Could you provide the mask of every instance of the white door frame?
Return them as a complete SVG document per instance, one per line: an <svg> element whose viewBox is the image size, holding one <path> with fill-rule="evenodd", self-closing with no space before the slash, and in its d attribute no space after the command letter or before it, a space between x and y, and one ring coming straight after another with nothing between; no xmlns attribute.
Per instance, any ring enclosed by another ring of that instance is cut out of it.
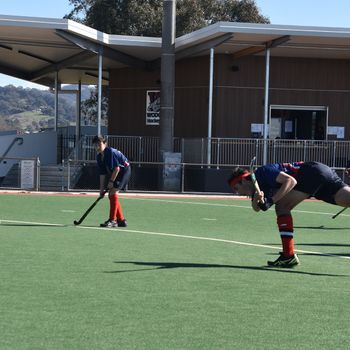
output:
<svg viewBox="0 0 350 350"><path fill-rule="evenodd" d="M327 133L328 127L328 119L329 107L327 106L313 106L293 105L277 105L271 104L269 110L269 126L271 122L271 114L272 110L276 109L287 110L298 110L317 111L325 111L326 113L325 138L326 141L328 138L328 131Z"/></svg>

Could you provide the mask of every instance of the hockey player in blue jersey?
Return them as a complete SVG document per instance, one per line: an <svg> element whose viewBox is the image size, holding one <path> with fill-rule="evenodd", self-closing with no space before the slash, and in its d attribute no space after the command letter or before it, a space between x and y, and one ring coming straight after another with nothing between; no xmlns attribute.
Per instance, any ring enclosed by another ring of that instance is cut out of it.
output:
<svg viewBox="0 0 350 350"><path fill-rule="evenodd" d="M326 202L344 207L350 207L350 187L344 183L332 169L326 165L318 162L297 162L293 163L283 163L269 164L259 167L254 173L260 189L259 193L255 186L248 170L241 168L234 169L232 176L228 179L229 184L234 191L241 195L246 195L252 197L252 208L256 211L266 211L274 204L277 217L277 223L282 243L282 251L276 261L268 261L268 266L283 267L292 267L299 264L299 260L294 251L294 235L293 220L291 212L299 203L308 198L312 197Z"/></svg>
<svg viewBox="0 0 350 350"><path fill-rule="evenodd" d="M100 176L100 195L103 196L107 188L110 205L109 219L99 226L108 228L113 227L126 227L127 225L118 196L119 191L124 189L128 183L131 175L131 168L128 160L122 152L112 147L108 147L105 139L101 136L95 136L92 141L92 142L96 149L97 153L97 164Z"/></svg>

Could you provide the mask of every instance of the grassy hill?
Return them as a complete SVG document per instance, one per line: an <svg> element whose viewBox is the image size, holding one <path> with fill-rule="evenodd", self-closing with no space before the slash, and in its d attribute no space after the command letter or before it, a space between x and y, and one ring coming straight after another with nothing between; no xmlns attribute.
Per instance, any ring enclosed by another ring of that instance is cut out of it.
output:
<svg viewBox="0 0 350 350"><path fill-rule="evenodd" d="M0 130L10 130L27 131L31 132L49 128L54 126L54 117L47 115L43 114L38 111L29 111L27 112L23 112L15 114L8 116L0 116Z"/></svg>
<svg viewBox="0 0 350 350"><path fill-rule="evenodd" d="M22 132L32 132L53 127L55 122L54 117L54 94L47 90L42 90L12 86L12 84L4 87L0 87L0 131L15 130ZM76 116L76 98L74 94L63 94L59 95L58 108L59 120L57 125L64 126L74 124ZM82 99L89 97L91 88L87 87L83 87L82 92Z"/></svg>

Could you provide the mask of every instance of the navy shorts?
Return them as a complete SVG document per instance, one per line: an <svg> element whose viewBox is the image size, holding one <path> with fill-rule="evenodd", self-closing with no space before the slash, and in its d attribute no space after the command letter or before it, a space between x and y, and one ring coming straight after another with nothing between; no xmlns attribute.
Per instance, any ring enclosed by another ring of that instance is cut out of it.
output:
<svg viewBox="0 0 350 350"><path fill-rule="evenodd" d="M298 182L294 189L309 194L317 199L324 201L328 203L335 204L334 196L338 191L340 189L347 186L337 174L334 170L324 164L316 162L306 162L301 165L298 173L296 177L297 182Z"/></svg>
<svg viewBox="0 0 350 350"><path fill-rule="evenodd" d="M118 189L119 190L124 190L126 187L130 179L131 173L131 167L129 166L125 167L120 167L120 170L113 184L113 187Z"/></svg>

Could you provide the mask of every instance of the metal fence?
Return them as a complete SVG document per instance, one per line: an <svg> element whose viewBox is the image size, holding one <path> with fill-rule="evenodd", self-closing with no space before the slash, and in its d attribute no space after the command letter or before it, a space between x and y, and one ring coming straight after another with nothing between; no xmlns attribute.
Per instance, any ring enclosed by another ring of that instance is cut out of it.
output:
<svg viewBox="0 0 350 350"><path fill-rule="evenodd" d="M167 166L175 166L178 170L177 187L172 191L177 192L205 192L230 193L231 191L227 183L227 179L232 170L232 165L222 165L219 170L215 165L210 167L205 164L178 163L174 164L167 164ZM165 166L163 162L131 162L131 176L127 190L130 191L163 191L160 187ZM97 168L96 161L78 161L70 160L65 164L68 168L67 191L95 191L99 189L99 173Z"/></svg>
<svg viewBox="0 0 350 350"><path fill-rule="evenodd" d="M45 167L41 168L39 159L5 158L0 169L5 170L5 176L0 176L0 188L5 189L12 189L62 191L97 191L99 188L99 178L96 161L78 161L70 160L63 164L61 171L46 169ZM227 184L227 180L231 173L234 165L230 164L221 164L218 168L217 164L179 163L173 165L178 169L178 186L171 191L182 193L231 193L231 190ZM132 175L128 187L128 191L162 191L161 185L165 167L164 162L132 162ZM349 180L345 173L345 168L334 168L342 179L349 184Z"/></svg>
<svg viewBox="0 0 350 350"><path fill-rule="evenodd" d="M75 151L77 144L75 135L71 135L67 136L62 134L57 134L57 163L60 163L64 161L69 158L70 154Z"/></svg>
<svg viewBox="0 0 350 350"><path fill-rule="evenodd" d="M188 163L175 164L180 167L178 185L174 192L189 193L232 193L232 189L228 186L227 181L232 172L232 164L222 164L219 168L215 165ZM164 163L160 162L131 162L132 171L131 176L128 186L128 191L143 191L147 192L154 191L161 191L160 185L162 176L164 169ZM67 191L97 191L99 188L99 176L96 161L77 161L69 160L66 165L68 168ZM344 168L333 168L343 180L349 184L349 178L346 176Z"/></svg>
<svg viewBox="0 0 350 350"><path fill-rule="evenodd" d="M132 161L137 162L159 162L159 137L135 136L106 136L109 146L119 149ZM92 140L94 136L83 136L66 159L88 161L96 159L96 152L95 148L92 144ZM175 152L180 152L180 139L176 138L174 141ZM61 139L61 144L66 144L67 142ZM71 142L75 141L74 137Z"/></svg>
<svg viewBox="0 0 350 350"><path fill-rule="evenodd" d="M227 192L231 190L223 185L228 174L234 166L248 166L252 157L256 155L258 166L263 164L264 147L267 152L267 163L295 161L319 161L326 164L336 170L340 176L348 183L348 179L343 170L348 167L350 156L350 141L279 140L245 139L213 138L209 140L205 138L175 138L174 143L174 151L181 153L181 171L178 192ZM7 158L2 158L0 164L0 187L9 189L94 190L98 189L98 178L95 160L96 152L92 144L92 136L85 136L78 141L61 138L60 146L63 154L67 155L69 150L75 145L74 149L60 166L62 170L41 168L39 159ZM159 158L159 137L150 137L108 136L109 145L119 149L128 156L132 163L133 173L129 186L130 190L158 191L165 165ZM208 149L211 149L210 160L208 164ZM68 144L68 150L64 150L63 144Z"/></svg>
<svg viewBox="0 0 350 350"><path fill-rule="evenodd" d="M350 158L350 141L326 141L304 140L290 140L276 139L272 140L252 139L212 138L209 141L205 138L174 138L174 152L181 152L183 163L206 164L210 164L219 167L226 164L237 165L248 165L253 155L257 155L257 164L262 166L264 157L264 148L266 148L267 159L267 163L272 163L294 161L318 161L334 168L345 168ZM132 162L161 162L159 154L159 137L121 136L108 136L108 144L113 147L120 149ZM92 136L84 136L76 145L73 151L68 158L74 160L86 161L95 160L96 154L94 147L92 145ZM208 149L210 149L210 160L208 163Z"/></svg>

